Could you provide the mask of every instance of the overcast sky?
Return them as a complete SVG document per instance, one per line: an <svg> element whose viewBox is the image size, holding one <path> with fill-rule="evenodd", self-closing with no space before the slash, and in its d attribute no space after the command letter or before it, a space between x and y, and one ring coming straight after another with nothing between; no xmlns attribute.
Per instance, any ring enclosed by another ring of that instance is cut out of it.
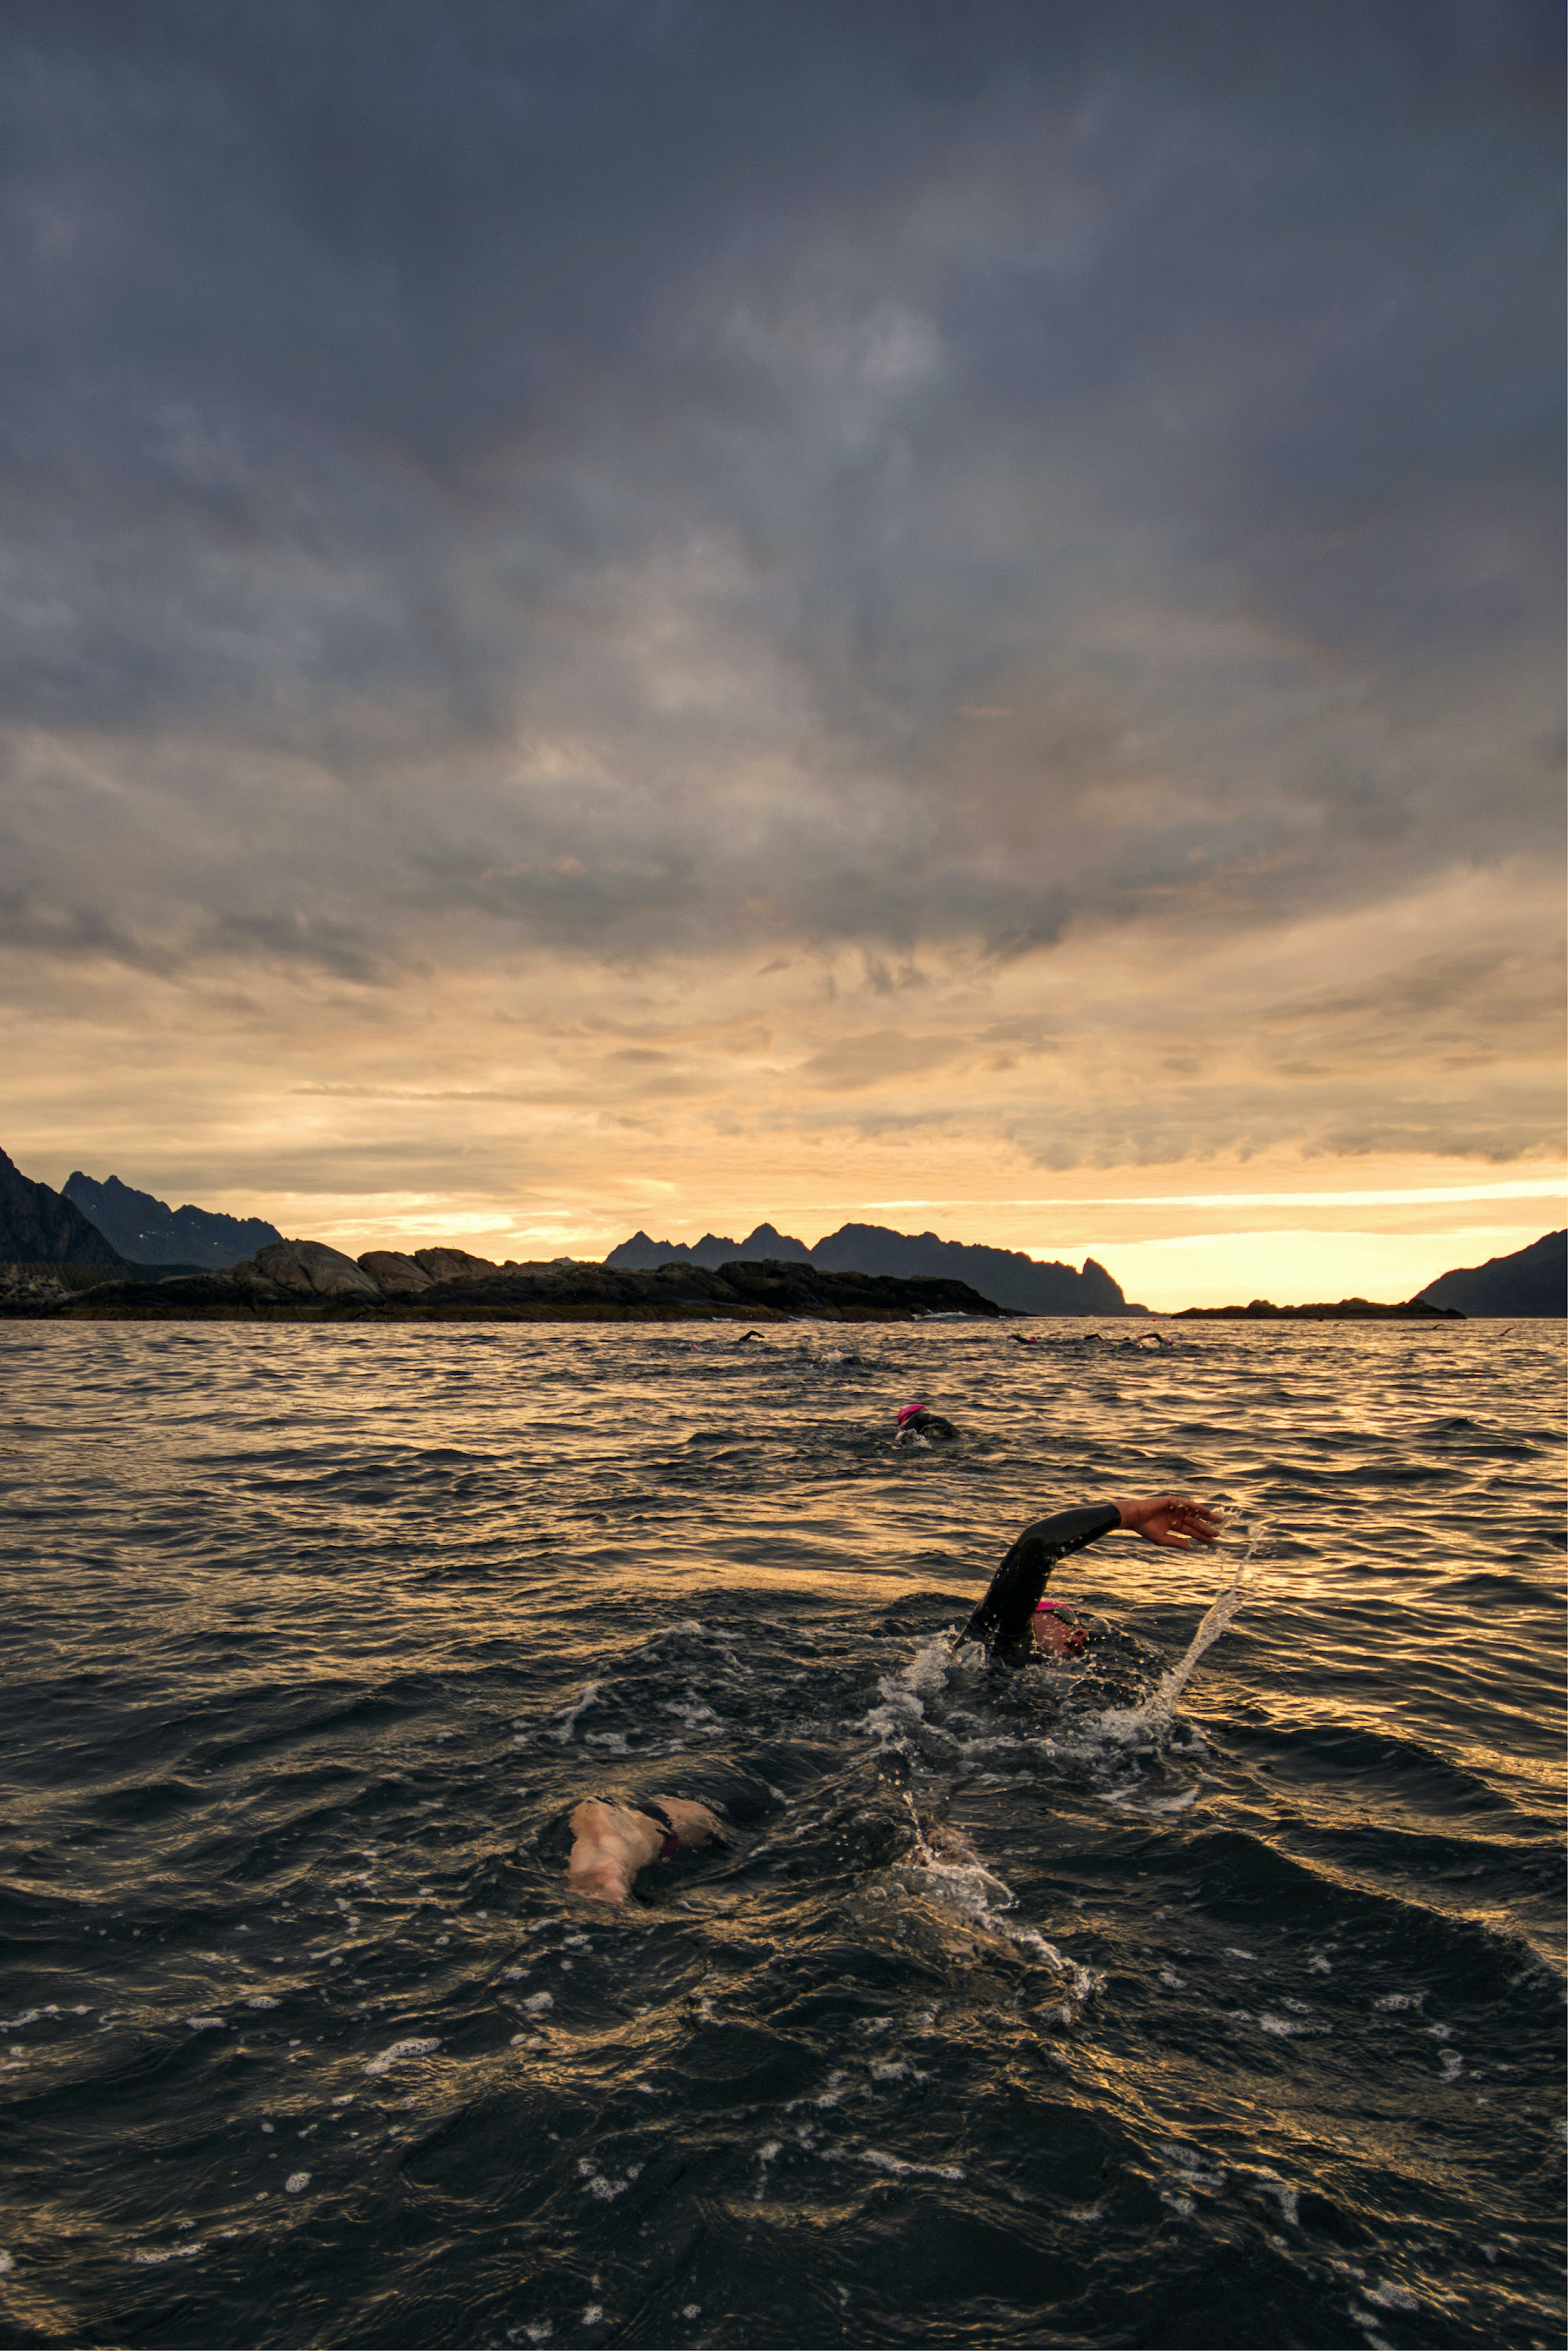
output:
<svg viewBox="0 0 1568 2351"><path fill-rule="evenodd" d="M1106 1262L1151 1301L1408 1289L1562 1223L1562 12L1534 0L780 0L10 1L0 34L3 182L0 962L8 1037L3 1146L52 1184L75 1167L358 1248L451 1235L495 1255L597 1254L637 1226L676 1239L772 1220L810 1240L850 1217Z"/></svg>

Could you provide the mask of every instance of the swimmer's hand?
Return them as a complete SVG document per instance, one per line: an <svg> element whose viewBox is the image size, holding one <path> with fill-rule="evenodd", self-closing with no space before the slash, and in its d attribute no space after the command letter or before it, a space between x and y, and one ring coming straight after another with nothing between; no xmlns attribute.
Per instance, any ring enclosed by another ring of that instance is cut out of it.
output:
<svg viewBox="0 0 1568 2351"><path fill-rule="evenodd" d="M1180 1495L1167 1494L1146 1499L1118 1500L1115 1505L1124 1527L1159 1545L1190 1551L1196 1543L1209 1544L1218 1540L1220 1530L1217 1517L1207 1508Z"/></svg>

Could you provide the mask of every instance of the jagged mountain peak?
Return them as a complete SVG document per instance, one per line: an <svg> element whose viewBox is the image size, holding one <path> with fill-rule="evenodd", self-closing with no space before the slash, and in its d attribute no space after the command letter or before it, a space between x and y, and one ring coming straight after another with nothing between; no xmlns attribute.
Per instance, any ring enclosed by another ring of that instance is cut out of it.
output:
<svg viewBox="0 0 1568 2351"><path fill-rule="evenodd" d="M154 1196L128 1186L114 1174L99 1182L78 1169L68 1178L63 1195L109 1241L120 1257L132 1264L180 1263L218 1270L283 1238L275 1227L259 1217L242 1218L187 1203L175 1210Z"/></svg>

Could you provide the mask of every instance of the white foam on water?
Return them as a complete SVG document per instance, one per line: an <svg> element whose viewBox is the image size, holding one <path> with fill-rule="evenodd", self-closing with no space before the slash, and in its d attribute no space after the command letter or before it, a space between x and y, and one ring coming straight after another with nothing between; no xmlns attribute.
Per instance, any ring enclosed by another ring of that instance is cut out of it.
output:
<svg viewBox="0 0 1568 2351"><path fill-rule="evenodd" d="M393 2043L364 2067L366 2076L384 2075L396 2064L426 2056L434 2053L441 2044L438 2037L402 2040Z"/></svg>
<svg viewBox="0 0 1568 2351"><path fill-rule="evenodd" d="M576 1704L565 1709L549 1727L549 1736L563 1746L570 1741L580 1717L599 1699L602 1691L602 1684L591 1681L586 1684Z"/></svg>
<svg viewBox="0 0 1568 2351"><path fill-rule="evenodd" d="M964 2180L966 2174L959 2166L916 2164L878 2149L862 2149L855 2151L856 2159L873 2168L894 2177L923 2176L956 2182Z"/></svg>
<svg viewBox="0 0 1568 2351"><path fill-rule="evenodd" d="M640 2174L643 2167L640 2163L629 2166L624 2176L619 2179L601 2172L591 2158L579 2158L578 2170L588 2192L601 2201L612 2200L626 2191Z"/></svg>
<svg viewBox="0 0 1568 2351"><path fill-rule="evenodd" d="M166 2248L145 2248L137 2250L130 2257L132 2263L140 2265L158 2265L173 2259L191 2258L201 2254L204 2250L204 2242L196 2241L188 2244Z"/></svg>
<svg viewBox="0 0 1568 2351"><path fill-rule="evenodd" d="M1281 2179L1273 2169L1265 2168L1260 2170L1257 2176L1270 2192L1277 2198L1285 2221L1292 2228L1300 2228L1299 2203L1299 2190Z"/></svg>
<svg viewBox="0 0 1568 2351"><path fill-rule="evenodd" d="M911 1690L930 1698L946 1687L953 1660L953 1648L950 1635L943 1632L921 1646L899 1677Z"/></svg>
<svg viewBox="0 0 1568 2351"><path fill-rule="evenodd" d="M905 1889L963 1918L969 1926L996 1935L1071 1978L1074 1996L1082 2002L1091 1999L1100 1981L1092 1971L1070 1959L1054 1944L1033 1928L1015 1922L1005 1914L1016 1907L1016 1896L1008 1883L971 1854L955 1860L934 1851L923 1831L912 1800L904 1797L914 1825L918 1863L904 1865L894 1874Z"/></svg>
<svg viewBox="0 0 1568 2351"><path fill-rule="evenodd" d="M1362 2290L1365 2300L1381 2307L1414 2312L1421 2306L1418 2299L1390 2280L1381 2279L1375 2288L1364 2286Z"/></svg>
<svg viewBox="0 0 1568 2351"><path fill-rule="evenodd" d="M310 2172L302 2170L289 2175L285 2182L285 2192L290 2195L298 2195L309 2185L312 2176Z"/></svg>
<svg viewBox="0 0 1568 2351"><path fill-rule="evenodd" d="M1164 2142L1161 2148L1171 2158L1183 2177L1184 2183L1217 2192L1223 2190L1228 2175L1225 2168L1218 2166L1211 2170L1204 2169L1205 2159L1200 2151L1180 2143Z"/></svg>

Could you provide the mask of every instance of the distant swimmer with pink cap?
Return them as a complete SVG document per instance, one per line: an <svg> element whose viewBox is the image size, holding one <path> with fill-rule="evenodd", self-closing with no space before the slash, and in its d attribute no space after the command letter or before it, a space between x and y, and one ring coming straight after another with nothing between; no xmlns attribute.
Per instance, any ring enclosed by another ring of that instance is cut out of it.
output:
<svg viewBox="0 0 1568 2351"><path fill-rule="evenodd" d="M1062 1511L1028 1526L1006 1554L987 1593L965 1628L962 1639L982 1643L991 1656L1014 1667L1027 1664L1038 1654L1064 1656L1082 1653L1089 1637L1071 1612L1044 1598L1045 1584L1057 1563L1105 1534L1124 1528L1159 1546L1186 1551L1216 1541L1221 1530L1213 1511L1185 1496L1166 1494L1141 1499L1124 1499Z"/></svg>
<svg viewBox="0 0 1568 2351"><path fill-rule="evenodd" d="M955 1425L942 1416L928 1411L922 1403L905 1405L897 1414L897 1441L902 1442L918 1437L944 1442L955 1440L959 1433Z"/></svg>

